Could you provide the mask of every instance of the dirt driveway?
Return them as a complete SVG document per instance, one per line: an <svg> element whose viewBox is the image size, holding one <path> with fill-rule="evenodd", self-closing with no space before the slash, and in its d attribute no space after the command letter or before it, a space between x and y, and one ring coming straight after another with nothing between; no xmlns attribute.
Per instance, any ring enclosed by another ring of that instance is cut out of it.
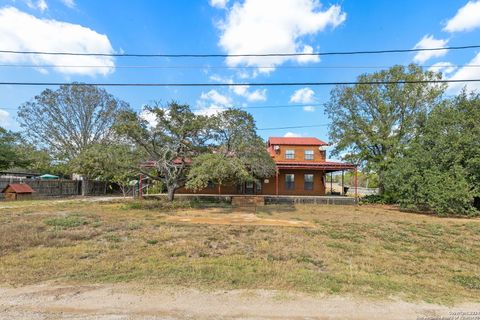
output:
<svg viewBox="0 0 480 320"><path fill-rule="evenodd" d="M153 289L132 285L81 285L75 286L47 284L15 288L0 288L0 319L98 319L102 320L119 319L383 319L417 319L423 317L447 317L452 311L463 312L480 312L480 304L463 304L450 309L444 306L422 303L416 304L399 301L371 301L340 297L309 296L301 294L294 294L263 290L243 290L203 292L191 289L157 288Z"/></svg>

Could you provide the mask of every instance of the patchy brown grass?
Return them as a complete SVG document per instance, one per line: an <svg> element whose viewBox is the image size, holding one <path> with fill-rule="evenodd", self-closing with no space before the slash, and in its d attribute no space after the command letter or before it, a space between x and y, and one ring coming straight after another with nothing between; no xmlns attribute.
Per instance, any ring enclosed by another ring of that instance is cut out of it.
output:
<svg viewBox="0 0 480 320"><path fill-rule="evenodd" d="M256 220L302 222L310 227L293 227L262 225L237 221L233 224L222 223L239 212L228 206L202 208L196 205L158 206L154 203L139 205L135 203L94 203L72 201L68 202L27 202L0 209L0 284L22 285L52 280L87 283L136 281L150 284L192 286L203 288L259 288L367 296L375 298L395 296L403 299L445 303L464 301L480 301L480 220L452 219L405 213L388 206L268 206L258 209L255 215ZM206 219L210 222L220 218L221 224L204 223ZM186 217L190 219L173 221L172 217Z"/></svg>

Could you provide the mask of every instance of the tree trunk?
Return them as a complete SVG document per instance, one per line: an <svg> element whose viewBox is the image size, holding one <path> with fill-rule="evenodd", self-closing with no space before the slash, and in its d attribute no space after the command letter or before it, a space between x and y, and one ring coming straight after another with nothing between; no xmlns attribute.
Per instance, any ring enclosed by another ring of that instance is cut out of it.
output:
<svg viewBox="0 0 480 320"><path fill-rule="evenodd" d="M167 187L168 197L168 199L171 203L174 199L175 191L175 188L173 187Z"/></svg>
<svg viewBox="0 0 480 320"><path fill-rule="evenodd" d="M384 195L385 190L384 179L383 172L378 172L378 194L380 195Z"/></svg>
<svg viewBox="0 0 480 320"><path fill-rule="evenodd" d="M88 192L88 191L87 187L88 188L87 184L88 186L88 181L87 179L83 179L81 185L82 189L81 187L81 194L82 196L86 196Z"/></svg>

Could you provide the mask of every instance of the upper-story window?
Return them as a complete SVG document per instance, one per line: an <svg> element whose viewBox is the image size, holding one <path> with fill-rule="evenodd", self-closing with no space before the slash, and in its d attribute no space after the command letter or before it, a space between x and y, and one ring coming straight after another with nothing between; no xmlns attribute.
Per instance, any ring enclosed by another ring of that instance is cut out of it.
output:
<svg viewBox="0 0 480 320"><path fill-rule="evenodd" d="M305 160L314 160L314 151L312 150L305 150L304 155Z"/></svg>
<svg viewBox="0 0 480 320"><path fill-rule="evenodd" d="M291 149L290 150L286 150L285 153L285 159L295 159L295 151Z"/></svg>

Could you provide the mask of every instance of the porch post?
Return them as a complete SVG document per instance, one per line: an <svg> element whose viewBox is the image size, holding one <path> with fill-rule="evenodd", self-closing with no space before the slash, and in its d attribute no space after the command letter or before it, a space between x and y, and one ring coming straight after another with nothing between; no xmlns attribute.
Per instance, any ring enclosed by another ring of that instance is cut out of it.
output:
<svg viewBox="0 0 480 320"><path fill-rule="evenodd" d="M278 197L279 191L279 171L277 167L276 172L276 181L275 179L276 187L276 194Z"/></svg>
<svg viewBox="0 0 480 320"><path fill-rule="evenodd" d="M219 182L218 187L218 193L220 196L221 192L221 185Z"/></svg>
<svg viewBox="0 0 480 320"><path fill-rule="evenodd" d="M331 195L333 195L333 172L330 172L330 181L331 179L330 184L331 189L330 192L331 190Z"/></svg>
<svg viewBox="0 0 480 320"><path fill-rule="evenodd" d="M357 168L355 165L354 173L354 177L355 193L355 197L357 204L358 202L358 175Z"/></svg>
<svg viewBox="0 0 480 320"><path fill-rule="evenodd" d="M143 178L142 174L140 174L139 179L139 197L141 201L143 198L142 182Z"/></svg>

